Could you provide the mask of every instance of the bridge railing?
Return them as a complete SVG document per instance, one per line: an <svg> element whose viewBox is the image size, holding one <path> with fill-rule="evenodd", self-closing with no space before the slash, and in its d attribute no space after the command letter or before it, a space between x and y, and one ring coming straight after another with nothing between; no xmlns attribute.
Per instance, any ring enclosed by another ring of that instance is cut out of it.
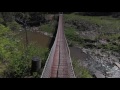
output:
<svg viewBox="0 0 120 90"><path fill-rule="evenodd" d="M50 75L51 75L51 67L52 67L52 63L53 63L53 57L54 57L55 49L56 48L56 43L57 43L58 29L59 29L59 26L58 26L56 37L54 43L49 54L48 58L48 57L43 70L42 75L41 75L41 78L50 78ZM59 20L60 21L60 20ZM59 25L59 24L58 24Z"/></svg>
<svg viewBox="0 0 120 90"><path fill-rule="evenodd" d="M66 47L68 54L69 58L68 63L69 70L68 71L71 79L72 78L76 78L73 67L71 58L70 51L67 41L66 36L65 38L65 33L63 31L63 35L65 39L65 44L67 48ZM63 29L64 31L64 27L63 25ZM64 22L64 21L63 20L63 22ZM72 72L72 73L71 74L71 72Z"/></svg>
<svg viewBox="0 0 120 90"><path fill-rule="evenodd" d="M67 67L70 67L68 71L69 71L70 77L71 78L76 78L73 67L71 58L70 53L70 52L67 41L65 36L64 34L65 39L66 47L67 45L67 50L69 58L68 63L69 66ZM72 73L71 74L71 72L72 72Z"/></svg>

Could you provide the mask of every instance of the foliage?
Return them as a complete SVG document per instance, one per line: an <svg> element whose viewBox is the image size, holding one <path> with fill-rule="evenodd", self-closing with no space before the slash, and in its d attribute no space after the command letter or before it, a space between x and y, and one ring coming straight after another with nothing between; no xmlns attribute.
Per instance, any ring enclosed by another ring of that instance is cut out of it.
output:
<svg viewBox="0 0 120 90"><path fill-rule="evenodd" d="M22 78L26 76L29 76L30 74L31 65L31 61L34 56L38 56L40 58L41 62L41 69L43 69L45 63L48 55L48 50L47 48L43 48L35 46L35 44L30 44L27 48L22 44L21 43L19 39L14 37L16 36L14 34L8 27L4 27L6 26L0 24L0 63L2 68L0 70L0 75L4 75L2 77L18 78Z"/></svg>
<svg viewBox="0 0 120 90"><path fill-rule="evenodd" d="M69 14L70 15L66 14L65 17L65 22L70 24L74 26L75 26L79 27L77 28L81 30L81 27L85 28L89 28L86 30L91 30L95 29L95 27L101 32L110 32L108 31L114 32L118 32L120 27L119 24L120 24L120 20L116 19L118 18L113 18L110 16L83 16L81 15Z"/></svg>
<svg viewBox="0 0 120 90"><path fill-rule="evenodd" d="M77 78L92 78L91 74L90 73L87 69L82 66L79 65L81 64L79 64L77 59L72 59L73 67L75 74Z"/></svg>
<svg viewBox="0 0 120 90"><path fill-rule="evenodd" d="M70 43L70 45L74 46L72 45L76 42L80 43L78 44L83 44L84 43L84 39L78 36L78 34L76 34L75 30L76 32L75 28L71 27L66 27L65 30L65 34L68 39Z"/></svg>
<svg viewBox="0 0 120 90"><path fill-rule="evenodd" d="M120 38L119 40L120 36L120 26L119 26L120 24L120 20L118 18L114 18L110 16L83 16L83 13L79 14L75 14L71 13L73 14L66 14L64 15L65 21L65 32L66 36L70 43L71 41L73 45L77 44L78 46L78 44L83 47L86 48L95 48L108 50L115 51L119 52L120 49L119 48L120 42L119 44ZM91 35L92 33L95 35L93 39L89 38L89 37L93 36ZM106 43L107 44L101 44L103 43L99 42L100 40ZM82 34L88 33L90 32L91 34L89 34L84 35ZM94 32L95 32L97 33L94 34ZM87 36L88 35L90 36Z"/></svg>
<svg viewBox="0 0 120 90"><path fill-rule="evenodd" d="M0 17L0 23L1 25L4 21L3 18Z"/></svg>
<svg viewBox="0 0 120 90"><path fill-rule="evenodd" d="M40 30L46 32L50 33L54 33L55 29L51 24L45 24L40 26Z"/></svg>
<svg viewBox="0 0 120 90"><path fill-rule="evenodd" d="M0 71L3 71L8 63L10 62L15 52L16 53L17 53L17 49L16 46L18 42L16 42L16 38L15 40L14 35L8 27L4 27L6 26L0 24L0 63L4 65L1 66L5 67Z"/></svg>
<svg viewBox="0 0 120 90"><path fill-rule="evenodd" d="M10 58L11 53L13 53L14 49L16 49L15 46L16 43L15 43L15 39L13 40L13 38L11 36L12 35L12 32L10 31L10 29L0 24L0 55L1 57L0 57L3 62L4 60L8 60L8 58ZM12 40L13 40L13 41Z"/></svg>
<svg viewBox="0 0 120 90"><path fill-rule="evenodd" d="M7 22L7 25L10 29L14 31L17 30L17 31L22 27L15 21L11 22Z"/></svg>
<svg viewBox="0 0 120 90"><path fill-rule="evenodd" d="M42 66L41 67L42 69L44 65L47 58L48 53L48 49L47 48L43 48L37 47L32 44L28 46L27 50L23 51L25 50L20 50L19 49L19 53L14 54L11 61L7 67L6 71L5 72L6 77L22 78L24 78L26 76L30 76L31 68L31 62L33 57L36 56L40 58ZM22 48L21 47L25 48L22 46L20 46L20 49Z"/></svg>
<svg viewBox="0 0 120 90"><path fill-rule="evenodd" d="M14 18L14 16L15 12L1 12L1 15L3 19L5 22L6 24L6 22L10 22L14 21L15 16Z"/></svg>
<svg viewBox="0 0 120 90"><path fill-rule="evenodd" d="M19 23L23 25L24 25L25 21L27 25L30 26L34 26L38 25L39 27L40 23L44 23L45 22L45 18L44 13L38 12L16 12L15 15L15 20Z"/></svg>

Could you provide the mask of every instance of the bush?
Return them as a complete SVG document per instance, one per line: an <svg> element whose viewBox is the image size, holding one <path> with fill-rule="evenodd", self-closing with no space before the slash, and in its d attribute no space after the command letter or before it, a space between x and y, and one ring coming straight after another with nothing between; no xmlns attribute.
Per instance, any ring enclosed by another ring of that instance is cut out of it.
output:
<svg viewBox="0 0 120 90"><path fill-rule="evenodd" d="M79 64L77 59L72 59L73 66L74 72L77 78L92 78L92 75L90 73L85 67L81 66L79 65L81 64Z"/></svg>
<svg viewBox="0 0 120 90"><path fill-rule="evenodd" d="M0 18L0 23L1 25L4 21L3 18Z"/></svg>
<svg viewBox="0 0 120 90"><path fill-rule="evenodd" d="M10 57L11 53L15 51L13 50L16 49L15 46L16 42L15 44L15 38L14 40L13 36L11 36L12 33L9 28L6 27L0 24L0 55L1 61L7 61Z"/></svg>
<svg viewBox="0 0 120 90"><path fill-rule="evenodd" d="M119 35L118 40L120 40L120 36Z"/></svg>
<svg viewBox="0 0 120 90"><path fill-rule="evenodd" d="M48 50L47 48L43 48L37 47L32 44L28 46L27 50L24 51L24 52L20 50L19 49L19 53L14 54L12 58L12 59L7 67L7 68L4 73L5 78L6 77L15 78L23 78L27 76L30 76L31 68L31 62L33 57L36 56L40 58L42 66L41 64L41 68L43 69L43 67L47 58L48 54ZM40 72L39 75L40 77Z"/></svg>
<svg viewBox="0 0 120 90"><path fill-rule="evenodd" d="M4 26L5 25L1 25L0 23L0 62L4 68L4 69L1 69L2 73L3 72L6 67L7 64L8 66L8 64L12 58L15 53L18 53L17 48L16 49L17 44L16 39L15 39L13 34L9 28Z"/></svg>
<svg viewBox="0 0 120 90"><path fill-rule="evenodd" d="M30 75L31 66L31 62L33 57L36 56L40 58L42 66L41 64L41 70L42 70L44 66L47 59L48 53L48 49L46 48L37 47L35 44L30 44L27 48L25 47L24 46L21 42L17 42L19 41L14 37L14 35L9 28L4 26L0 24L0 62L4 68L5 69L1 69L0 67L0 73L1 71L0 75L2 72L2 77L17 78L22 78ZM40 77L40 72L39 75ZM36 78L36 75L35 76Z"/></svg>
<svg viewBox="0 0 120 90"><path fill-rule="evenodd" d="M43 31L50 33L54 33L55 29L54 26L53 26L50 24L45 24L40 26L40 30Z"/></svg>
<svg viewBox="0 0 120 90"><path fill-rule="evenodd" d="M21 28L20 24L19 24L15 21L11 22L7 22L7 25L11 30L16 31L17 29L17 31Z"/></svg>

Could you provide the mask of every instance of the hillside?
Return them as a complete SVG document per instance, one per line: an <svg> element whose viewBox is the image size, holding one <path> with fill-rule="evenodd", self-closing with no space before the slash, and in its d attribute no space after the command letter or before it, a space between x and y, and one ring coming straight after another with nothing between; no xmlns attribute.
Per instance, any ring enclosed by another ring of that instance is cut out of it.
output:
<svg viewBox="0 0 120 90"><path fill-rule="evenodd" d="M77 13L78 14L74 13L70 14L65 14L64 19L65 17L65 33L69 43L69 46L76 47L78 47L82 49L82 51L91 56L91 58L86 58L86 60L80 60L80 65L87 68L91 73L92 75L97 72L99 72L103 74L104 76L109 77L119 77L119 68L114 64L115 62L119 63L120 59L120 51L119 53L120 47L120 42L119 44L120 38L120 19L118 18L116 18L111 15L108 16L104 15L100 16L102 15L86 15L84 16Z"/></svg>

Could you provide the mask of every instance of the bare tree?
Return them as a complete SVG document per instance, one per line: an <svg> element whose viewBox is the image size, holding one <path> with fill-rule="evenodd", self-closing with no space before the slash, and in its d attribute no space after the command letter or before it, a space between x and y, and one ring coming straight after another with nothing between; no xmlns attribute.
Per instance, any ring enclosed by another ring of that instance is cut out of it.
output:
<svg viewBox="0 0 120 90"><path fill-rule="evenodd" d="M19 12L15 15L19 16L15 19L22 24L24 28L25 32L26 42L26 48L28 45L28 38L27 29L28 25L27 24L29 20L30 16L29 16L28 12L26 12L22 13L24 12Z"/></svg>

